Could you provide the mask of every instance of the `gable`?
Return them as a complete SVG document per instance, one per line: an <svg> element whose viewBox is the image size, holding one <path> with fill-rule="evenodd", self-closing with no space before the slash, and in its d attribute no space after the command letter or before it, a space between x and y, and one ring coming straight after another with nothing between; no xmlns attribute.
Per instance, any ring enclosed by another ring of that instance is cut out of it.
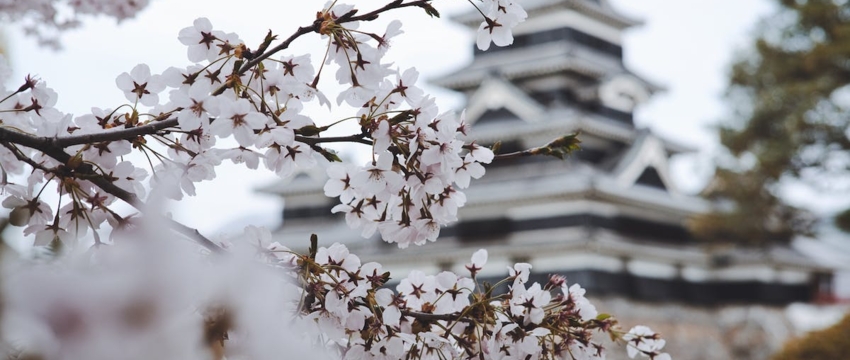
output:
<svg viewBox="0 0 850 360"><path fill-rule="evenodd" d="M466 119L470 124L474 124L488 112L499 111L502 109L512 114L517 118L529 122L533 122L540 121L544 116L546 112L544 107L523 91L505 79L500 78L490 77L483 82L481 86L470 98L467 105L466 114Z"/></svg>
<svg viewBox="0 0 850 360"><path fill-rule="evenodd" d="M645 185L666 191L675 196L679 195L670 178L668 166L668 156L663 142L648 131L642 131L614 169L613 174L618 184L625 188L638 184Z"/></svg>
<svg viewBox="0 0 850 360"><path fill-rule="evenodd" d="M518 115L514 114L511 110L502 107L497 109L489 109L479 116L479 118L475 124L479 126L483 124L498 123L521 122L523 121Z"/></svg>
<svg viewBox="0 0 850 360"><path fill-rule="evenodd" d="M648 186L667 191L667 188L663 180L658 172L654 166L649 166L644 169L643 173L639 176L635 182L636 184L640 184Z"/></svg>

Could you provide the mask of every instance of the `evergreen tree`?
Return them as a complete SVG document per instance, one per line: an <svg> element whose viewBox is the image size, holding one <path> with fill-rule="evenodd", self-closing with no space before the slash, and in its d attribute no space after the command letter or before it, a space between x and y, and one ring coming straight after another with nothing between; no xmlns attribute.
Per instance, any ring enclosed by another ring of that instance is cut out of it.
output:
<svg viewBox="0 0 850 360"><path fill-rule="evenodd" d="M828 328L818 331L811 332L801 337L790 340L784 345L782 350L772 356L772 360L794 360L798 359L821 360L833 360L846 359L850 349L850 315L846 315L843 319L836 324Z"/></svg>
<svg viewBox="0 0 850 360"><path fill-rule="evenodd" d="M729 156L721 160L714 179L703 194L721 205L714 212L694 219L692 229L696 234L711 239L762 244L788 242L795 234L810 233L813 225L812 216L804 210L786 204L778 195L779 186L784 180L799 179L817 187L828 188L837 175L845 175L850 164L850 143L848 127L850 123L850 28L850 4L846 1L824 0L778 0L778 12L762 22L752 50L733 65L727 96L734 110L734 118L719 126L720 140Z"/></svg>

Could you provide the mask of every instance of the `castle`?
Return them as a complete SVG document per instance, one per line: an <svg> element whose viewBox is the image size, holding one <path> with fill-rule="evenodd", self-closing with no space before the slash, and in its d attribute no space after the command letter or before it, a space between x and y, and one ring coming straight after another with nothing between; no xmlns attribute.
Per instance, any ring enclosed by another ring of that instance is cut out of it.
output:
<svg viewBox="0 0 850 360"><path fill-rule="evenodd" d="M598 303L600 310L616 314L625 324L644 323L665 334L670 352L678 359L764 358L782 342L781 328L791 328L780 307L793 302L810 302L830 291L831 271L789 248L747 249L709 245L698 241L684 227L688 218L710 209L703 199L678 192L667 167L671 156L696 150L634 126L633 110L662 88L628 70L623 63L622 31L641 23L615 11L606 0L531 0L522 2L530 17L515 29L513 46L475 53L472 63L432 82L466 95L466 120L473 125L469 137L484 145L500 141L502 153L540 146L561 135L580 132L581 149L566 160L542 157L499 161L487 167L487 175L465 191L468 202L459 212L459 222L443 230L438 242L402 251L377 239L360 239L357 231L350 231L341 217L329 213L336 200L323 196L324 175L321 169L263 189L284 197L283 226L274 234L286 246L317 231L321 243L343 242L365 261L377 261L400 277L412 268L434 273L445 269L460 273L474 251L486 247L490 260L480 276L498 278L505 277L505 267L516 262L531 262L536 280L544 282L549 274L565 274L569 282L579 282ZM480 14L472 13L453 19L474 29L480 21Z"/></svg>

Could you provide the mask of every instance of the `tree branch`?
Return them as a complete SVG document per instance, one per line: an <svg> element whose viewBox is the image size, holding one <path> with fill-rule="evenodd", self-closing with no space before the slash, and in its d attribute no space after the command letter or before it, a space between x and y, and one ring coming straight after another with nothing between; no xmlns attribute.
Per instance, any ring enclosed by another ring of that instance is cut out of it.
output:
<svg viewBox="0 0 850 360"><path fill-rule="evenodd" d="M451 321L472 322L472 319L462 318L461 314L457 313L445 314L436 314L417 312L416 311L402 310L401 312L403 316L407 316L415 318L420 320L427 321L436 321L440 320L447 321Z"/></svg>
<svg viewBox="0 0 850 360"><path fill-rule="evenodd" d="M380 8L368 13L357 16L350 16L348 17L344 16L337 20L337 23L341 23L353 21L372 21L378 18L378 16L382 13L390 10L408 7L423 7L433 0L418 0L407 3L403 3L403 0L395 0Z"/></svg>
<svg viewBox="0 0 850 360"><path fill-rule="evenodd" d="M137 136L150 135L154 134L169 127L173 127L179 125L177 119L167 119L149 123L145 125L122 129L108 130L99 133L73 136L61 137L54 138L49 140L51 146L59 148L64 148L75 145L88 144L103 142L123 140L128 140Z"/></svg>
<svg viewBox="0 0 850 360"><path fill-rule="evenodd" d="M579 149L580 140L578 139L579 133L575 133L573 134L565 135L555 139L543 146L533 148L525 150L503 154L498 154L494 156L494 160L503 160L531 156L535 156L539 155L556 157L563 160L566 156Z"/></svg>
<svg viewBox="0 0 850 360"><path fill-rule="evenodd" d="M310 145L316 145L322 143L329 143L348 142L359 143L367 145L373 145L373 141L369 139L365 138L365 134L358 134L354 135L345 136L337 137L315 137L295 136L295 140Z"/></svg>
<svg viewBox="0 0 850 360"><path fill-rule="evenodd" d="M502 154L496 154L493 159L494 161L512 159L517 158L537 155L536 151L538 149L536 148L525 150Z"/></svg>
<svg viewBox="0 0 850 360"><path fill-rule="evenodd" d="M0 144L12 152L15 157L19 160L26 163L35 169L41 170L46 173L50 173L54 171L47 168L41 164L36 163L33 159L31 159L23 154L21 152L16 146L8 142L4 141L0 141Z"/></svg>
<svg viewBox="0 0 850 360"><path fill-rule="evenodd" d="M286 49L298 38L312 32L319 32L324 19L318 18L311 25L303 27L299 27L297 31L291 35L280 44L262 53L257 55L249 61L242 65L238 72L241 75L258 64L276 53ZM408 3L403 3L403 0L395 0L380 8L365 14L354 16L354 12L349 13L342 16L334 21L338 24L357 21L371 21L377 19L381 13L391 10L414 6L421 7L433 0L419 0ZM216 91L215 95L222 94L226 87L221 87Z"/></svg>
<svg viewBox="0 0 850 360"><path fill-rule="evenodd" d="M313 32L318 32L321 26L322 20L317 18L312 25L305 27L299 27L297 31L286 39L281 43L269 50L257 55L249 61L244 64L239 70L239 74L243 74L250 69L257 65L262 61L279 52L288 48L294 40L306 34ZM225 88L223 87L216 91L215 95L218 95L223 92Z"/></svg>
<svg viewBox="0 0 850 360"><path fill-rule="evenodd" d="M42 138L0 127L0 142L9 142L37 150L67 166L72 157L59 147L52 145L55 138ZM132 206L141 212L146 213L146 206L136 195L117 186L102 175L96 172L92 165L83 163L72 169L77 178L83 178L92 183L104 191L118 198ZM194 240L214 253L219 253L224 250L197 231L171 219L166 219L170 227L176 231Z"/></svg>

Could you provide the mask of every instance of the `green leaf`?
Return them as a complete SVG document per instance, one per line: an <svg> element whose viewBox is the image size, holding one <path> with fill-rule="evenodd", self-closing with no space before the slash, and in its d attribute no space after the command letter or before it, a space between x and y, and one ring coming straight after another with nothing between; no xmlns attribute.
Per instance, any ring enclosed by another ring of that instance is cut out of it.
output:
<svg viewBox="0 0 850 360"><path fill-rule="evenodd" d="M566 156L579 149L580 140L578 138L578 133L563 136L554 140L543 147L538 149L534 154L552 156L563 160Z"/></svg>
<svg viewBox="0 0 850 360"><path fill-rule="evenodd" d="M341 158L337 155L334 151L323 148L320 148L320 154L327 160L331 162L342 162Z"/></svg>
<svg viewBox="0 0 850 360"><path fill-rule="evenodd" d="M277 39L277 36L273 34L271 30L270 29L264 39L263 43L259 46L256 52L256 54L262 54L269 46L273 41Z"/></svg>
<svg viewBox="0 0 850 360"><path fill-rule="evenodd" d="M318 127L314 125L308 125L303 127L296 130L295 132L300 135L307 136L312 136L317 135L323 131L326 130L321 127Z"/></svg>
<svg viewBox="0 0 850 360"><path fill-rule="evenodd" d="M502 142L500 141L498 141L491 146L491 151L496 155L500 153Z"/></svg>
<svg viewBox="0 0 850 360"><path fill-rule="evenodd" d="M393 125L396 125L402 122L412 119L412 111L410 110L405 110L388 119L389 123Z"/></svg>
<svg viewBox="0 0 850 360"><path fill-rule="evenodd" d="M425 3L421 6L429 16L433 17L440 18L440 15L438 11L429 3Z"/></svg>

